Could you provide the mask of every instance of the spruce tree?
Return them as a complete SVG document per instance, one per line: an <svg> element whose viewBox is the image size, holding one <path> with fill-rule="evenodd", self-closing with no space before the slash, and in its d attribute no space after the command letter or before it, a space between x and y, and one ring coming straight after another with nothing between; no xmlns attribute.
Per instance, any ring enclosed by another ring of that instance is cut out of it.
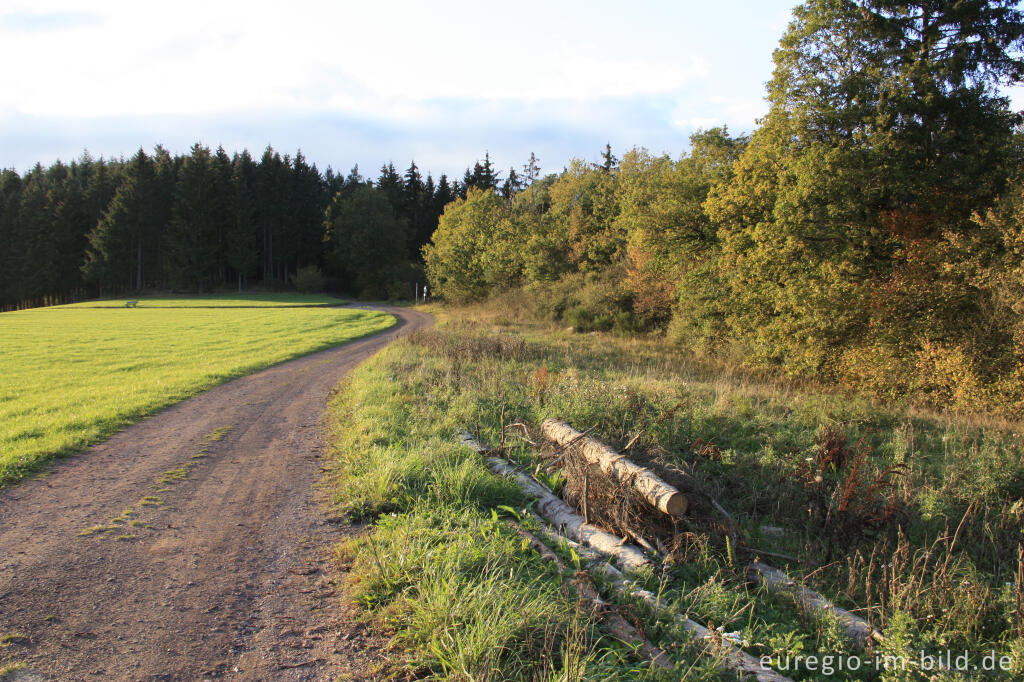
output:
<svg viewBox="0 0 1024 682"><path fill-rule="evenodd" d="M195 288L201 293L205 291L213 278L218 261L217 247L218 219L215 191L217 177L212 155L208 147L196 143L191 149L191 154L185 158L178 181L172 218L168 235L168 267L172 282L179 287Z"/></svg>
<svg viewBox="0 0 1024 682"><path fill-rule="evenodd" d="M255 274L259 263L259 249L260 233L255 217L255 202L253 196L253 180L255 172L255 164L247 149L240 154L236 154L233 160L229 188L229 219L226 256L228 266L234 271L239 292L243 291L247 278Z"/></svg>

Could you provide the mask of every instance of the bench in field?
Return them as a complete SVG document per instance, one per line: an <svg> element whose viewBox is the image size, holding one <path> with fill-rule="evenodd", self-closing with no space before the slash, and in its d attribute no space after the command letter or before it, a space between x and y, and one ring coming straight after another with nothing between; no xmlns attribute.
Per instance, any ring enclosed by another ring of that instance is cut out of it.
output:
<svg viewBox="0 0 1024 682"><path fill-rule="evenodd" d="M136 308L138 304L139 300L128 300L125 304L126 309L127 308Z"/></svg>

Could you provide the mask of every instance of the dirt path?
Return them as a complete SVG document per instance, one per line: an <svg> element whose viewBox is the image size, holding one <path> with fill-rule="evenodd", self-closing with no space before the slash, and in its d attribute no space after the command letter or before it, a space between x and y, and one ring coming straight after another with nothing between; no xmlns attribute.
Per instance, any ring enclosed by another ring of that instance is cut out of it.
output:
<svg viewBox="0 0 1024 682"><path fill-rule="evenodd" d="M320 474L318 423L330 390L349 370L398 336L432 322L428 314L391 309L400 319L399 325L381 334L302 358L223 385L169 409L56 466L50 474L0 493L0 666L16 661L29 665L21 679L200 679L218 677L267 680L331 679L340 674L363 680L380 657L380 643L339 606L321 548L347 531L320 514L313 486Z"/></svg>

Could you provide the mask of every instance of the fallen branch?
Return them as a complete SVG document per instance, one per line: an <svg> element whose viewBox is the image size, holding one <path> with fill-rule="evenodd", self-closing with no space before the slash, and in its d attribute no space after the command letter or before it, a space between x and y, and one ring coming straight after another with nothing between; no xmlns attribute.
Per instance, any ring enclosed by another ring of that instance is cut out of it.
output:
<svg viewBox="0 0 1024 682"><path fill-rule="evenodd" d="M489 455L490 451L485 448L468 433L462 432L457 435L458 441L484 456L487 466L493 473L514 479L524 492L536 498L536 509L551 523L557 528L564 529L565 534L576 541L593 548L603 554L612 557L625 570L633 572L639 571L651 565L650 561L639 548L629 544L625 544L622 538L589 524L566 504L545 487L503 459Z"/></svg>
<svg viewBox="0 0 1024 682"><path fill-rule="evenodd" d="M312 659L295 663L279 663L278 665L279 669L294 669L313 665L324 662L324 659L320 658Z"/></svg>
<svg viewBox="0 0 1024 682"><path fill-rule="evenodd" d="M543 559L554 564L563 575L572 577L570 583L581 600L589 604L602 620L610 633L617 638L636 647L640 656L661 668L670 669L673 665L665 652L652 644L618 612L602 599L592 585L585 581L586 575L574 574L551 549L533 535L513 522L509 522L515 531L535 548Z"/></svg>
<svg viewBox="0 0 1024 682"><path fill-rule="evenodd" d="M812 614L833 616L847 636L862 646L868 646L872 640L880 642L885 641L882 633L873 627L865 620L835 605L824 596L804 586L798 584L785 573L768 565L755 561L748 568L748 577L754 582L774 592L783 592L793 595L800 606L807 612Z"/></svg>
<svg viewBox="0 0 1024 682"><path fill-rule="evenodd" d="M684 515L689 505L687 498L674 487L665 482L649 469L637 465L627 458L601 442L582 434L566 422L553 419L546 419L541 426L542 433L549 439L563 446L575 444L588 462L598 465L606 475L623 485L630 485L652 506L671 516L679 517Z"/></svg>

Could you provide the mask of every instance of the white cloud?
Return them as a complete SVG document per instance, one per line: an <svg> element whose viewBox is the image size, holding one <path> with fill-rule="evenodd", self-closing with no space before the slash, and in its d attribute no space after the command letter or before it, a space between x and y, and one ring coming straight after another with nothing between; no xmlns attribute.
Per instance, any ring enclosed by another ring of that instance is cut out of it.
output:
<svg viewBox="0 0 1024 682"><path fill-rule="evenodd" d="M502 23L472 15L469 5L442 12L436 4L411 2L396 4L297 2L284 11L282 3L216 3L187 0L172 6L122 1L102 3L95 9L104 19L30 33L0 22L0 41L7 56L32 55L0 76L0 111L40 115L111 116L115 115L190 114L258 109L307 110L329 108L354 113L371 113L398 119L425 115L418 103L434 99L513 99L526 101L655 95L673 92L709 75L708 60L701 55L632 46L624 55L581 34L541 35L524 40L535 29L523 12ZM49 0L31 5L38 24L81 7L80 3ZM532 49L545 36L553 41L546 50Z"/></svg>
<svg viewBox="0 0 1024 682"><path fill-rule="evenodd" d="M573 155L595 155L608 140L618 149L639 145L675 153L686 147L687 127L727 123L736 130L752 129L778 34L774 28L794 0L722 0L716 4L655 0L521 0L513 5L464 0L429 3L412 0L266 1L181 0L173 5L121 0L4 0L0 9L0 53L8 67L0 71L0 165L25 166L74 156L87 146L95 155L116 155L164 141L184 152L190 140L260 151L269 141L284 151L300 146L321 165L415 157L427 168L433 155L450 171L452 159L472 160L487 150L508 150L507 163L520 164L532 148L556 169Z"/></svg>

